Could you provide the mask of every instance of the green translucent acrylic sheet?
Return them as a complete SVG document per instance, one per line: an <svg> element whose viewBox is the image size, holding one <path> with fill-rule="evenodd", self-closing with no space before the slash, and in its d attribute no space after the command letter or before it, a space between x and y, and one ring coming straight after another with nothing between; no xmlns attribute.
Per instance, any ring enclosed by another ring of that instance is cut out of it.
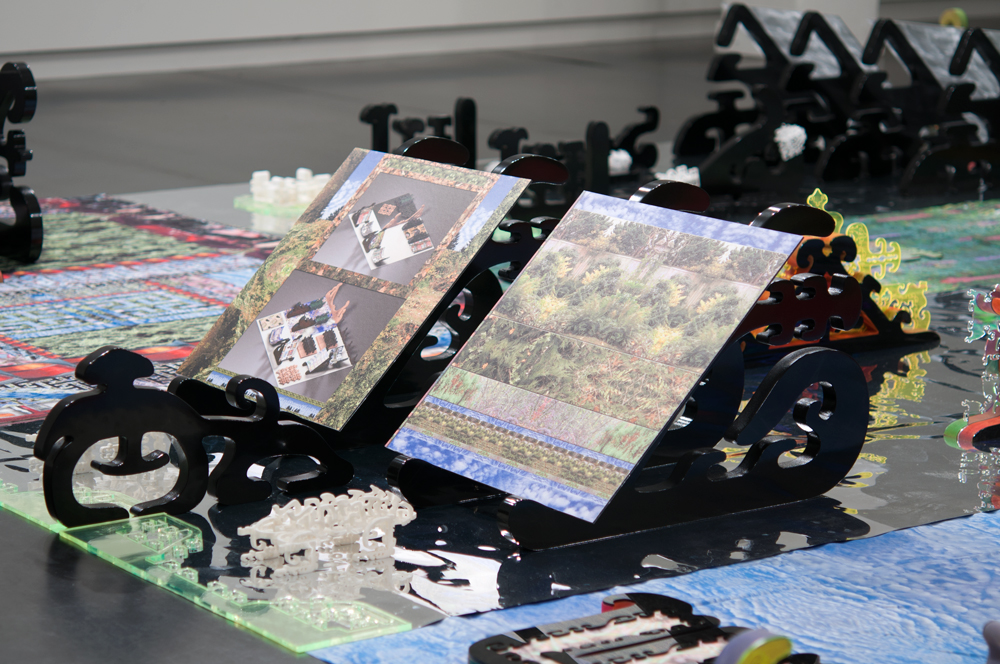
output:
<svg viewBox="0 0 1000 664"><path fill-rule="evenodd" d="M55 533L60 532L66 528L51 516L48 512L42 491L21 491L16 484L0 480L0 505L4 509Z"/></svg>
<svg viewBox="0 0 1000 664"><path fill-rule="evenodd" d="M0 480L0 507L32 522L54 533L59 533L66 529L64 525L53 518L49 513L42 490L22 490L14 483ZM123 493L115 491L86 489L81 487L74 490L79 503L86 504L110 503L128 509L139 501Z"/></svg>
<svg viewBox="0 0 1000 664"><path fill-rule="evenodd" d="M210 581L206 586L198 582L198 573L193 569L183 567L184 559L203 548L202 532L191 524L167 515L152 515L119 521L61 530L60 538L92 553L141 578L163 587L191 601L297 653L367 638L411 630L411 623L362 601L342 601L329 598L306 600L250 600L245 593L218 581Z"/></svg>

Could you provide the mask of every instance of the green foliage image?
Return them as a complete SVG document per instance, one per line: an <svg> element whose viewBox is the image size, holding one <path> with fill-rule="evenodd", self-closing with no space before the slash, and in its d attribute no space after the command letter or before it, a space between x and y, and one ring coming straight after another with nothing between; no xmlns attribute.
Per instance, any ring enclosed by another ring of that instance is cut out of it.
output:
<svg viewBox="0 0 1000 664"><path fill-rule="evenodd" d="M551 239L497 307L496 314L521 323L674 366L700 371L707 367L784 259L780 254L626 222L601 227L595 219L585 219L563 233L563 237ZM569 243L568 236L588 244ZM635 237L645 238L646 244L639 243ZM730 260L737 269L725 265Z"/></svg>
<svg viewBox="0 0 1000 664"><path fill-rule="evenodd" d="M408 418L407 427L444 441L547 478L608 500L628 474L624 469L507 429L429 402L425 402Z"/></svg>

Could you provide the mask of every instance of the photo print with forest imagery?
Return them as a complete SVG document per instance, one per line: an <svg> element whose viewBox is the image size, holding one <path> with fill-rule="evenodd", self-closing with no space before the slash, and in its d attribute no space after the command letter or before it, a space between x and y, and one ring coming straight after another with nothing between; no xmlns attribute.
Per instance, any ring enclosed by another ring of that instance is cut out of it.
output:
<svg viewBox="0 0 1000 664"><path fill-rule="evenodd" d="M512 494L593 522L682 404L720 350L798 244L797 236L584 192L390 442L390 448Z"/></svg>
<svg viewBox="0 0 1000 664"><path fill-rule="evenodd" d="M334 429L341 429L478 252L527 185L529 181L356 148L181 367L178 372L222 387L233 375L248 374L265 379L276 386L283 409Z"/></svg>

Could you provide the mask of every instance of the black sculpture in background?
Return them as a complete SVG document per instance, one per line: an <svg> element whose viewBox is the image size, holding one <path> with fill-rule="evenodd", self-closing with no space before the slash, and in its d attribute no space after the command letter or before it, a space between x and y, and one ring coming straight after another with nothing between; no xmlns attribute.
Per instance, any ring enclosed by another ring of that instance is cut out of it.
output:
<svg viewBox="0 0 1000 664"><path fill-rule="evenodd" d="M4 122L23 123L32 120L37 104L37 91L33 76L25 63L6 63L0 70L0 154L7 164L0 166L0 202L8 201L14 212L13 224L0 221L0 255L22 262L35 262L42 252L43 232L41 209L32 189L14 184L13 178L25 175L27 162L32 158L32 152L26 148L25 133L21 130L8 130L5 140L2 134Z"/></svg>
<svg viewBox="0 0 1000 664"><path fill-rule="evenodd" d="M715 39L718 46L730 46L739 29L745 30L764 54L763 66L739 68L742 57L734 52L715 56L706 75L713 82L734 81L744 88L711 94L719 109L687 120L674 141L675 161L700 168L702 186L711 193L740 194L750 190L794 190L810 168L817 179L831 181L891 176L902 193L933 190L987 190L995 186L1000 157L998 141L1000 102L1000 33L975 29L962 33L961 29L882 19L875 24L863 49L839 17L817 13L758 8L735 4L730 6ZM887 49L906 71L908 83L889 86L887 73L876 66ZM755 107L740 109L735 104L749 90ZM983 61L969 61L975 51Z"/></svg>
<svg viewBox="0 0 1000 664"><path fill-rule="evenodd" d="M699 168L700 185L710 193L737 196L749 191L796 192L806 176L823 182L889 177L902 194L962 190L988 190L996 186L1000 157L1000 31L972 30L883 19L877 22L863 45L837 15L732 5L728 8L716 36L717 46L730 47L740 31L746 32L764 55L763 64L747 66L739 53L722 53L712 58L706 78L714 83L731 82L739 87L708 94L718 108L688 119L677 133L673 146L675 164ZM639 138L659 128L659 110L651 105L638 108L645 117L613 135L605 121L589 122L581 140L529 143L529 129L515 125L494 129L486 142L503 160L517 153L538 154L561 161L569 171L569 180L561 186L534 185L517 204L537 215L561 215L582 191L624 196L651 178L659 156L655 145L639 143ZM399 109L391 102L366 106L360 120L372 125L372 149L389 152L390 128L405 142L424 133L446 139L452 126L455 139L471 152L466 166L476 168L475 101L459 98L453 115L390 119ZM906 72L907 82L892 85L878 63L883 57L894 58ZM749 94L752 106L736 105Z"/></svg>
<svg viewBox="0 0 1000 664"><path fill-rule="evenodd" d="M390 128L400 135L403 145L430 127L431 136L447 139L452 139L466 148L469 154L466 162L460 165L469 168L476 168L477 140L477 108L474 100L469 98L458 98L454 105L453 115L434 115L427 117L426 124L422 118L408 117L389 120L392 116L399 113L398 107L392 103L382 103L365 106L360 113L361 122L371 125L372 129L371 149L381 152L390 152ZM447 130L449 126L453 127L453 136L448 135Z"/></svg>
<svg viewBox="0 0 1000 664"><path fill-rule="evenodd" d="M538 155L558 161L567 169L568 179L560 184L535 182L516 204L519 211L536 216L561 216L583 190L606 194L626 193L653 179L652 169L659 159L658 149L651 143L640 142L640 138L653 132L659 127L660 113L656 106L643 106L636 109L644 116L641 121L627 124L613 137L606 122L596 121L588 124L583 140L552 143L528 143L529 133L528 128L516 126L496 128L487 137L487 147L497 151L497 161L502 162L518 154ZM394 103L369 104L361 111L360 120L372 126L371 149L384 152L397 151L414 139L432 137L449 139L448 128L453 126L453 140L469 150L468 160L460 165L470 168L477 168L476 103L471 98L458 98L455 103L453 115L431 115L424 119L416 117L391 118L400 112ZM399 135L403 145L395 149L390 148L390 129Z"/></svg>

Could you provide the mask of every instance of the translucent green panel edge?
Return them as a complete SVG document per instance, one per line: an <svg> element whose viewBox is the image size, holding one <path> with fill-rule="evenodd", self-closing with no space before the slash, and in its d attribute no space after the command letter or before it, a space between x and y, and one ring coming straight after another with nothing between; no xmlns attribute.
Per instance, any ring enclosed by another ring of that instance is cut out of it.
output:
<svg viewBox="0 0 1000 664"><path fill-rule="evenodd" d="M58 533L65 530L64 526L53 518L48 512L42 491L20 491L15 484L0 480L0 507L35 524L40 526L53 533Z"/></svg>
<svg viewBox="0 0 1000 664"><path fill-rule="evenodd" d="M68 543L93 554L132 574L181 596L196 604L294 652L299 653L412 629L410 623L363 602L323 599L310 602L276 602L247 599L245 593L216 582L205 585L199 584L195 570L181 566L187 555L201 549L203 535L197 527L167 515L154 515L68 529L49 516L42 491L18 491L16 486L0 481L0 507L57 534ZM325 622L328 627L320 628L309 623Z"/></svg>
<svg viewBox="0 0 1000 664"><path fill-rule="evenodd" d="M0 507L54 533L59 533L67 528L57 521L49 514L42 491L22 491L16 484L0 480ZM82 504L110 503L127 509L139 502L125 494L114 491L84 489L74 490L77 500Z"/></svg>

